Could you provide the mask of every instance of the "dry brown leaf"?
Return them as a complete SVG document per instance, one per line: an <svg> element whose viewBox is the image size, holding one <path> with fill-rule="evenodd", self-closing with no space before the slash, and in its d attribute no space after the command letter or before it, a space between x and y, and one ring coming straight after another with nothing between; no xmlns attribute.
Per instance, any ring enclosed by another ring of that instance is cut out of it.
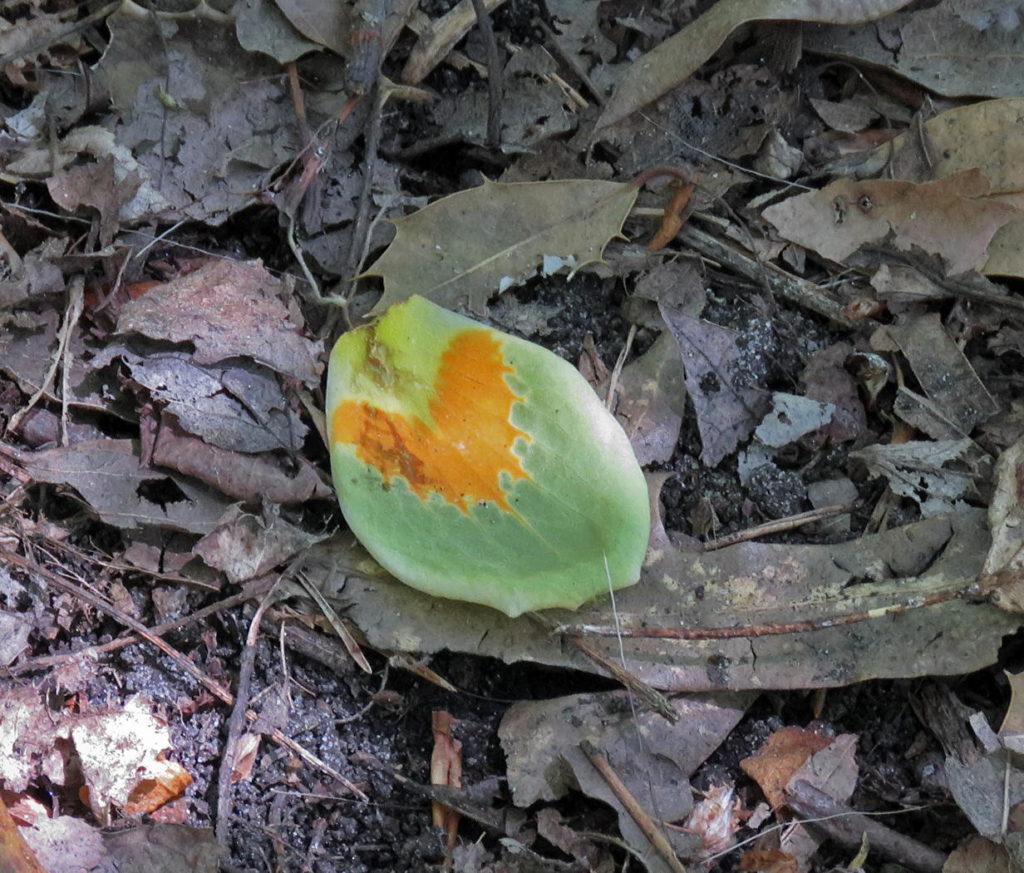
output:
<svg viewBox="0 0 1024 873"><path fill-rule="evenodd" d="M702 445L701 461L709 467L715 467L727 456L752 432L768 402L768 394L758 387L742 383L744 353L737 344L739 333L704 320L685 316L661 304L661 314L678 345L684 368L686 388L695 409Z"/></svg>
<svg viewBox="0 0 1024 873"><path fill-rule="evenodd" d="M804 50L888 70L939 94L951 97L1007 97L1020 95L1024 86L1024 43L1021 38L1021 8L1014 3L994 3L990 0L943 0L928 8L919 6L910 11L896 13L879 24L878 28L851 28L835 26L809 26L803 32Z"/></svg>
<svg viewBox="0 0 1024 873"><path fill-rule="evenodd" d="M987 603L955 597L976 579L990 538L983 511L966 508L950 516L938 517L880 534L828 546L746 543L707 553L685 552L668 544L651 551L639 584L616 594L618 623L606 597L575 612L552 612L568 631L584 634L588 644L608 658L620 659L619 630L627 667L645 682L670 691L831 687L878 677L905 677L969 672L995 662L1004 635L1016 631L1020 619ZM594 672L594 665L556 636L527 619L510 620L490 608L432 598L391 579L348 539L340 536L311 548L306 568L336 606L360 627L374 647L429 653L446 649L514 661L528 660ZM752 627L799 618L823 621L821 629L756 637ZM681 629L734 627L741 636L725 639L672 638ZM935 597L954 599L894 616L884 614L886 605L919 603ZM843 627L824 621L838 615L869 614L879 617Z"/></svg>
<svg viewBox="0 0 1024 873"><path fill-rule="evenodd" d="M684 81L715 53L733 31L744 23L759 20L815 21L842 24L862 23L883 17L907 5L911 0L720 0L707 12L684 29L631 63L622 80L610 99L597 123L597 129L613 124L660 97Z"/></svg>
<svg viewBox="0 0 1024 873"><path fill-rule="evenodd" d="M207 484L232 498L258 504L263 499L276 503L289 504L333 497L334 492L322 479L316 468L305 458L297 458L291 469L273 454L248 455L219 448L185 433L165 415L156 436L152 452L152 463L184 474Z"/></svg>
<svg viewBox="0 0 1024 873"><path fill-rule="evenodd" d="M866 243L881 242L892 232L895 247L906 251L916 247L945 258L950 275L982 267L986 262L989 245L1000 228L1024 214L1014 206L994 198L992 188L980 170L965 171L934 182L918 184L888 179L858 181L851 179L839 179L819 191L802 194L765 209L763 215L786 238L839 263Z"/></svg>
<svg viewBox="0 0 1024 873"><path fill-rule="evenodd" d="M995 490L988 509L992 541L979 581L982 589L997 606L1011 612L1024 612L1024 439L1020 439L1001 454L994 467Z"/></svg>
<svg viewBox="0 0 1024 873"><path fill-rule="evenodd" d="M19 453L18 461L36 481L69 485L80 493L87 505L109 524L128 530L146 526L204 534L211 531L229 504L199 484L164 471L142 468L133 441L104 439L77 443L34 453Z"/></svg>
<svg viewBox="0 0 1024 873"><path fill-rule="evenodd" d="M483 315L489 297L529 278L552 260L573 270L600 259L608 241L618 235L638 193L636 185L584 179L529 183L494 183L486 180L482 186L452 194L396 222L396 238L381 258L364 274L383 277L385 291L374 312L418 294L450 309L465 307Z"/></svg>
<svg viewBox="0 0 1024 873"><path fill-rule="evenodd" d="M784 727L771 735L753 756L740 761L740 768L758 783L773 809L777 810L786 805L785 788L794 774L811 756L830 745L830 739L814 732L797 727Z"/></svg>
<svg viewBox="0 0 1024 873"><path fill-rule="evenodd" d="M880 175L884 170L896 178L920 182L944 178L974 168L978 168L989 182L992 194L1020 207L1020 192L1024 191L1024 138L1019 135L1020 119L1024 110L1024 97L984 101L946 111L877 148L857 171L859 175ZM982 271L989 275L1024 276L1024 218L1018 218L1000 229L988 247L988 258Z"/></svg>
<svg viewBox="0 0 1024 873"><path fill-rule="evenodd" d="M322 366L319 359L322 344L304 339L283 301L291 295L291 281L275 279L258 261L242 262L213 258L196 270L153 288L141 297L124 305L118 319L118 331L139 333L155 339L194 344L193 360L200 364L210 364L236 357L249 357L280 373L293 376L306 383L318 384Z"/></svg>

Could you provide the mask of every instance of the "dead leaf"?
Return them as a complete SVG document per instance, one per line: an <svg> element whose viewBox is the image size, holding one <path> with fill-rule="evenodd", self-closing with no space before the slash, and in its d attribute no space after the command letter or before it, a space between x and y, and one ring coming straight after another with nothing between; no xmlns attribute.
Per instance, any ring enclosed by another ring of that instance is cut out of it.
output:
<svg viewBox="0 0 1024 873"><path fill-rule="evenodd" d="M1016 97L1024 91L1024 44L1021 40L1020 10L1011 4L1001 6L985 0L943 0L932 7L894 14L877 25L884 38L871 28L853 28L821 25L806 27L803 36L805 50L885 69L941 95L952 97Z"/></svg>
<svg viewBox="0 0 1024 873"><path fill-rule="evenodd" d="M857 170L858 175L876 175L886 168L895 178L918 182L940 179L977 168L989 182L993 196L1003 196L1019 206L1019 195L1024 189L1024 138L1017 136L1021 114L1024 110L1024 98L1007 98L980 102L948 110L925 122L921 127L901 134L892 141L874 150ZM1024 276L1024 219L1016 219L999 230L988 246L988 257L982 271L988 275ZM921 152L921 141L927 142L927 156Z"/></svg>
<svg viewBox="0 0 1024 873"><path fill-rule="evenodd" d="M764 850L752 850L744 852L740 859L739 869L745 873L798 873L799 868L796 858L791 854L778 849L766 849Z"/></svg>
<svg viewBox="0 0 1024 873"><path fill-rule="evenodd" d="M681 628L748 627L869 612L894 603L909 604L962 591L976 579L990 538L983 511L965 508L956 513L829 547L746 543L707 553L692 553L664 547L651 552L638 584L615 595L626 667L644 681L664 690L833 687L871 678L965 673L994 662L1004 634L1015 632L1019 619L989 604L956 599L874 620L801 632L717 639L671 638ZM574 649L527 619L510 620L491 609L429 597L391 579L349 539L336 537L311 549L306 567L334 604L360 627L374 647L427 653L448 649L514 661L527 660L593 672L594 666ZM606 598L574 612L551 612L553 619L586 635L587 643L607 657L619 662L616 622Z"/></svg>
<svg viewBox="0 0 1024 873"><path fill-rule="evenodd" d="M646 709L634 720L625 692L616 691L516 703L505 714L498 733L507 758L508 779L516 806L526 807L540 800L555 800L575 787L611 805L618 814L620 830L624 838L648 864L660 864L646 837L579 747L585 738L596 746L643 808L670 822L684 818L692 807L688 778L728 735L752 699L749 695L720 694L682 697L671 701L681 718L674 724ZM696 858L700 845L694 836L672 831L666 832L678 853Z"/></svg>
<svg viewBox="0 0 1024 873"><path fill-rule="evenodd" d="M985 479L988 460L970 439L931 441L912 441L896 444L873 444L850 454L850 459L862 462L871 477L884 477L895 493L918 503L925 518L959 510L966 505L964 501L977 493L977 485Z"/></svg>
<svg viewBox="0 0 1024 873"><path fill-rule="evenodd" d="M284 564L301 551L326 538L326 534L312 534L284 520L276 513L261 518L232 506L214 529L196 544L193 551L210 566L223 571L231 583L237 584L260 576L277 566Z"/></svg>
<svg viewBox="0 0 1024 873"><path fill-rule="evenodd" d="M221 854L212 829L195 827L178 824L149 824L140 827L104 834L104 842L118 870L134 870L149 873L176 873L187 870L191 873L217 873Z"/></svg>
<svg viewBox="0 0 1024 873"><path fill-rule="evenodd" d="M827 747L831 741L820 734L797 727L784 727L772 733L754 755L740 761L740 767L749 776L757 782L772 808L777 811L786 805L785 788L799 768L815 753Z"/></svg>
<svg viewBox="0 0 1024 873"><path fill-rule="evenodd" d="M298 32L312 42L330 49L337 54L344 56L348 54L348 42L351 10L348 5L327 0L304 0L300 2L293 0L275 0L276 6Z"/></svg>
<svg viewBox="0 0 1024 873"><path fill-rule="evenodd" d="M291 279L279 280L268 273L259 261L241 262L214 258L188 274L154 287L141 297L123 305L118 320L118 330L123 333L136 332L154 339L193 344L193 358L197 364L213 364L233 357L249 357L279 373L292 376L308 384L318 384L322 366L320 360L321 344L304 338L283 302L292 292Z"/></svg>
<svg viewBox="0 0 1024 873"><path fill-rule="evenodd" d="M249 780L254 765L256 760L261 741L261 734L254 731L246 731L241 736L235 749L235 754L230 777L231 784L236 784L240 782Z"/></svg>
<svg viewBox="0 0 1024 873"><path fill-rule="evenodd" d="M942 873L1006 873L1014 868L1012 858L1007 848L982 836L973 835L951 852L942 868Z"/></svg>
<svg viewBox="0 0 1024 873"><path fill-rule="evenodd" d="M0 867L9 873L39 873L58 870L62 873L91 873L95 870L111 869L112 860L105 848L101 831L82 820L68 815L60 815L52 817L43 816L35 820L30 827L20 828L20 832L41 866L31 867L16 864L8 867L0 852Z"/></svg>
<svg viewBox="0 0 1024 873"><path fill-rule="evenodd" d="M119 179L115 171L115 163L111 154L91 163L74 166L47 179L47 187L54 202L67 211L73 212L81 206L93 207L99 214L98 240L101 247L110 245L119 226L119 220L121 207L134 197L142 181L137 171L124 174Z"/></svg>
<svg viewBox="0 0 1024 873"><path fill-rule="evenodd" d="M121 359L142 397L140 402L153 401L166 412L174 416L181 428L215 446L236 452L253 453L276 450L297 453L301 451L307 430L297 413L291 408L276 374L257 364L243 359L212 366L201 366L192 361L188 353L162 351L139 354L123 344L111 342L90 363L94 369L103 368L114 358Z"/></svg>
<svg viewBox="0 0 1024 873"><path fill-rule="evenodd" d="M741 825L738 813L742 810L742 804L737 796L735 785L731 783L726 785L716 785L704 792L704 796L694 807L684 826L686 830L699 836L702 846L702 856L717 855L726 851L735 844L737 831Z"/></svg>
<svg viewBox="0 0 1024 873"><path fill-rule="evenodd" d="M992 534L992 542L978 581L982 589L997 606L1010 612L1024 612L1024 439L1020 439L1002 453L995 464L994 473L995 489L988 508L989 522Z"/></svg>
<svg viewBox="0 0 1024 873"><path fill-rule="evenodd" d="M310 52L320 50L320 45L301 36L273 0L243 0L233 7L236 33L240 46L251 52L259 51L273 58L282 65L289 63Z"/></svg>
<svg viewBox="0 0 1024 873"><path fill-rule="evenodd" d="M632 62L598 120L597 130L612 125L665 94L688 78L714 54L733 31L745 23L758 20L821 21L847 25L871 21L885 16L907 5L911 0L719 0L711 9L678 33L667 39L651 51Z"/></svg>
<svg viewBox="0 0 1024 873"><path fill-rule="evenodd" d="M545 256L562 258L575 269L600 259L607 241L618 235L637 195L636 185L588 180L505 184L486 181L482 186L450 195L396 222L396 238L384 254L364 275L383 277L385 292L373 311L378 313L416 293L452 310L464 307L483 315L489 297L527 279L541 269Z"/></svg>
<svg viewBox="0 0 1024 873"><path fill-rule="evenodd" d="M64 279L61 270L54 264L54 260L62 255L66 248L66 242L56 238L46 240L22 256L19 264L8 264L9 270L0 274L0 308L6 309L17 305L33 297L64 291ZM4 342L4 336L0 333L0 342ZM6 355L0 358L6 361Z"/></svg>
<svg viewBox="0 0 1024 873"><path fill-rule="evenodd" d="M163 755L172 745L166 722L156 718L150 712L150 704L138 695L129 699L122 708L105 712L67 716L64 721L70 726L70 735L93 813L101 823L109 823L112 806L122 810L139 784L148 779L159 781L169 778L179 789L192 780L178 765L167 761Z"/></svg>
<svg viewBox="0 0 1024 873"><path fill-rule="evenodd" d="M18 461L36 481L67 485L79 492L87 505L106 522L127 531L147 526L204 534L211 531L227 507L227 503L199 484L163 471L142 468L132 440L84 440L69 446L19 455Z"/></svg>
<svg viewBox="0 0 1024 873"><path fill-rule="evenodd" d="M286 504L303 503L312 499L326 499L334 496L333 489L323 481L316 467L304 458L296 458L290 465L269 453L253 456L225 450L186 434L165 416L158 429L152 452L152 463L194 478L235 499L256 503L263 501Z"/></svg>
<svg viewBox="0 0 1024 873"><path fill-rule="evenodd" d="M686 387L695 410L702 443L701 460L709 467L715 467L752 432L767 401L766 393L756 386L743 384L742 368L743 354L737 344L738 332L702 320L679 314L661 304L661 314L679 347L684 367Z"/></svg>
<svg viewBox="0 0 1024 873"><path fill-rule="evenodd" d="M867 427L866 413L858 392L856 383L843 365L854 348L847 343L838 343L813 353L808 359L801 377L806 397L833 406L834 411L830 420L821 431L820 438L835 445L855 440L863 434Z"/></svg>
<svg viewBox="0 0 1024 873"><path fill-rule="evenodd" d="M264 54L244 50L236 37L234 18L204 3L184 12L151 11L127 1L106 19L111 39L93 73L99 87L106 89L121 120L108 133L110 143L92 146L92 157L113 154L117 176L136 170L142 182L136 196L122 209L122 220L165 219L169 224L186 217L216 225L249 204L267 182L270 169L291 160L300 147L294 116L279 65Z"/></svg>
<svg viewBox="0 0 1024 873"><path fill-rule="evenodd" d="M925 394L938 413L956 432L935 434L925 427L925 432L937 439L955 439L970 435L978 424L999 411L997 402L991 396L960 347L947 332L938 313L931 313L888 326L885 330L896 342L910 364Z"/></svg>
<svg viewBox="0 0 1024 873"><path fill-rule="evenodd" d="M678 441L685 405L685 390L678 344L664 331L646 353L623 368L619 381L618 401L614 408L615 414L629 438L641 466L656 462L665 462L671 457Z"/></svg>
<svg viewBox="0 0 1024 873"><path fill-rule="evenodd" d="M988 181L979 170L969 170L932 182L919 184L887 179L858 181L841 178L821 190L798 195L764 210L763 215L786 238L841 264L864 244L880 242L892 233L894 246L906 252L915 247L945 258L950 275L981 268L986 262L988 248L997 231L1005 225L1020 218L1022 213L1014 206L996 199Z"/></svg>

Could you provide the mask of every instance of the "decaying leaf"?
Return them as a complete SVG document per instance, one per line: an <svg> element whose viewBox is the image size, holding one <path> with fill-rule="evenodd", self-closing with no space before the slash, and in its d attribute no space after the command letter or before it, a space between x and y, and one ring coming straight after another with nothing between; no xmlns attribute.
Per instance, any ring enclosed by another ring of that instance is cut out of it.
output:
<svg viewBox="0 0 1024 873"><path fill-rule="evenodd" d="M207 262L197 270L152 288L143 296L126 304L120 311L118 326L120 332L137 332L154 339L191 343L194 347L193 359L200 364L212 364L232 357L250 357L273 370L308 383L318 382L321 366L318 359L320 344L304 338L283 301L291 293L291 281L275 279L258 261L245 263L216 258Z"/></svg>
<svg viewBox="0 0 1024 873"><path fill-rule="evenodd" d="M1024 109L1024 98L1006 98L980 102L948 110L926 121L921 127L901 134L891 142L875 149L857 171L860 176L881 174L883 170L898 179L921 182L944 178L973 169L978 169L989 182L992 196L999 196L1020 207L1020 195L1024 188L1024 139L1018 135L1021 114ZM1018 218L999 230L987 248L988 256L982 271L989 275L1024 276L1024 219ZM921 142L927 142L926 153L922 152Z"/></svg>
<svg viewBox="0 0 1024 873"><path fill-rule="evenodd" d="M720 0L698 19L648 53L633 61L598 121L598 129L613 124L660 97L684 81L715 53L733 31L746 22L759 20L820 21L849 25L881 18L907 5L911 0Z"/></svg>
<svg viewBox="0 0 1024 873"><path fill-rule="evenodd" d="M617 663L620 656L615 624L620 628L626 667L651 685L670 690L801 688L838 686L871 678L961 674L995 662L1004 634L1015 632L1019 619L989 604L956 599L977 577L989 539L983 511L969 509L834 546L805 546L746 543L708 553L686 553L665 545L651 553L639 584L616 594L618 621L605 601L572 613L550 613L571 632L577 628L589 645ZM513 661L528 660L592 671L593 665L569 645L527 619L510 620L488 608L433 599L391 579L351 541L338 537L311 549L308 571L377 647L422 652L461 651ZM895 604L920 605L936 595L945 602L853 624L757 636L754 626L865 613ZM752 628L748 635L717 640L688 638L680 630L703 628Z"/></svg>
<svg viewBox="0 0 1024 873"><path fill-rule="evenodd" d="M325 538L325 535L315 535L287 522L278 515L261 518L232 506L214 530L196 544L193 551L209 565L224 572L230 582L237 584L259 576L276 566L284 564L300 551Z"/></svg>
<svg viewBox="0 0 1024 873"><path fill-rule="evenodd" d="M1004 451L997 461L994 469L995 489L988 511L992 535L992 544L985 561L979 582L995 604L1009 611L1024 612L1024 438Z"/></svg>
<svg viewBox="0 0 1024 873"><path fill-rule="evenodd" d="M678 345L682 357L687 391L695 409L702 445L701 460L710 467L717 466L753 430L767 402L766 393L756 386L744 383L742 372L743 353L737 344L737 332L700 319L690 317L660 305L661 314Z"/></svg>
<svg viewBox="0 0 1024 873"><path fill-rule="evenodd" d="M379 312L416 294L448 308L464 307L483 315L488 298L534 275L542 266L545 256L562 258L575 269L600 259L608 241L618 235L638 193L636 185L592 180L569 180L565 181L505 184L486 181L482 186L450 195L396 222L396 238L386 252L364 275L383 277L385 293L373 311Z"/></svg>
<svg viewBox="0 0 1024 873"><path fill-rule="evenodd" d="M685 404L685 390L678 344L664 331L646 353L623 368L619 383L618 400L613 410L626 431L640 465L667 461L675 449L679 436Z"/></svg>
<svg viewBox="0 0 1024 873"><path fill-rule="evenodd" d="M975 495L978 483L983 480L988 461L970 439L936 441L913 441L897 444L875 444L851 453L850 457L863 463L871 477L883 476L896 494L918 502L925 516L941 515L965 506L964 500Z"/></svg>
<svg viewBox="0 0 1024 873"><path fill-rule="evenodd" d="M880 22L877 29L819 25L810 25L803 33L805 50L889 70L934 92L951 97L1016 97L1024 91L1024 44L1021 39L1021 10L1014 4L993 3L989 0L942 0L932 6L894 14Z"/></svg>
<svg viewBox="0 0 1024 873"><path fill-rule="evenodd" d="M347 522L369 551L398 578L431 594L493 606L511 615L552 606L574 607L603 592L636 583L648 540L649 514L646 483L625 434L574 367L544 348L483 326L415 296L389 309L377 323L345 333L332 351L326 396L334 483Z"/></svg>
<svg viewBox="0 0 1024 873"><path fill-rule="evenodd" d="M133 441L105 439L79 442L68 446L19 455L19 462L35 481L69 485L80 493L86 504L106 522L122 529L131 530L147 526L205 534L211 531L227 507L226 502L200 485L170 472L142 468Z"/></svg>
<svg viewBox="0 0 1024 873"><path fill-rule="evenodd" d="M819 191L798 195L764 210L763 216L774 225L784 237L840 263L866 243L883 241L891 232L896 247L905 251L915 247L945 258L950 275L984 267L993 237L1001 227L1022 217L1017 207L993 197L992 186L979 170L968 170L933 182L918 184L890 179L868 180L839 179Z"/></svg>
<svg viewBox="0 0 1024 873"><path fill-rule="evenodd" d="M892 338L906 357L934 411L932 420L939 416L949 429L938 434L931 430L926 422L915 421L922 430L937 439L956 439L970 435L977 425L998 411L998 406L959 346L947 332L938 313L931 314L909 319L884 329L888 337ZM909 397L910 391L901 386L901 394L897 399L897 412L900 412L900 397Z"/></svg>
<svg viewBox="0 0 1024 873"><path fill-rule="evenodd" d="M508 779L516 805L524 808L542 800L561 799L573 786L607 803L617 811L622 835L655 870L665 870L635 821L579 748L584 738L594 744L643 807L670 821L685 818L693 804L688 780L700 764L716 749L743 715L752 698L745 694L690 696L672 701L680 717L674 724L651 711L641 711L635 721L625 692L608 692L517 703L508 710L498 731L508 762ZM693 835L669 832L676 850L685 856L697 857L701 845Z"/></svg>

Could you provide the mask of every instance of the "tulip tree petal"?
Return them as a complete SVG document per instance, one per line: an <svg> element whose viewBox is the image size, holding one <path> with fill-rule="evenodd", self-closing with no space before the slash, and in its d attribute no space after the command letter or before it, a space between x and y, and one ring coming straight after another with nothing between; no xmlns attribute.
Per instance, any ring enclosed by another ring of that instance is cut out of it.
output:
<svg viewBox="0 0 1024 873"><path fill-rule="evenodd" d="M489 605L511 616L546 607L574 608L597 595L637 582L650 531L647 486L626 435L574 367L540 346L489 328L415 296L388 309L376 323L347 332L334 346L328 372L327 413L334 484L348 525L374 557L402 582L434 595Z"/></svg>

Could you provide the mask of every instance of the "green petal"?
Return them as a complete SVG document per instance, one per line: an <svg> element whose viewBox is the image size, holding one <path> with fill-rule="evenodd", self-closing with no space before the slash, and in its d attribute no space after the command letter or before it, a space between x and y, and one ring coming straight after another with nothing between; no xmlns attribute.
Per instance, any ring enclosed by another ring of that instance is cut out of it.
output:
<svg viewBox="0 0 1024 873"><path fill-rule="evenodd" d="M574 367L540 346L486 327L415 296L390 308L376 323L344 334L333 348L328 374L327 409L334 482L345 517L356 536L381 564L403 582L434 595L489 605L511 616L548 606L574 608L596 595L637 582L650 531L646 483L625 434Z"/></svg>

